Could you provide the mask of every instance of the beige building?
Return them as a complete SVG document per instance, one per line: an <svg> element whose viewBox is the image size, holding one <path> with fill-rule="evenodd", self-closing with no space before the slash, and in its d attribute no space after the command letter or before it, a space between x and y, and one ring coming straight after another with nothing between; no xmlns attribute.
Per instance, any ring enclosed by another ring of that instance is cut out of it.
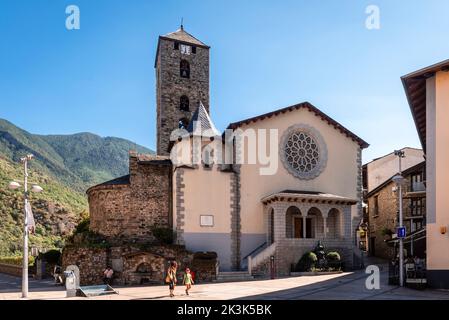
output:
<svg viewBox="0 0 449 320"><path fill-rule="evenodd" d="M375 159L363 165L363 176L364 192L369 193L389 179L398 172L399 164L399 158L392 153L386 155ZM406 147L401 149L404 153L404 157L401 162L402 171L421 163L424 159L424 154L422 149Z"/></svg>
<svg viewBox="0 0 449 320"><path fill-rule="evenodd" d="M328 249L339 250L347 265L352 268L354 255L354 232L361 219L362 188L361 183L361 150L369 145L309 103L302 103L228 125L228 129L245 134L257 132L255 143L258 147L253 149L249 139L239 144L237 134L232 146L234 155L240 147L246 160L242 163L218 164L223 162L208 164L191 164L194 153L192 140L210 128L216 140L204 139L201 144L201 153L212 144L221 151L213 150L225 156L226 152L222 142L216 143L220 137L204 107L200 106L192 119L191 125L187 128L190 138L174 144L173 154L182 154L185 148L190 149L186 163L174 164L174 219L178 243L186 245L187 249L194 251L217 251L220 263L220 269L224 271L248 268L250 273L261 268L266 270L270 258L274 256L277 275L289 275L291 264L295 264L304 253L313 249L320 239ZM249 157L261 147L271 151L266 134L276 132L273 142L276 146L273 160L276 164L276 170L269 174L261 174L268 165L257 160L251 164ZM194 122L201 124L198 131L193 129Z"/></svg>
<svg viewBox="0 0 449 320"><path fill-rule="evenodd" d="M446 187L449 180L449 76L449 60L447 60L404 76L402 80L418 133L426 156L427 222L427 275L429 284L434 287L449 288L449 209L449 198L446 193Z"/></svg>

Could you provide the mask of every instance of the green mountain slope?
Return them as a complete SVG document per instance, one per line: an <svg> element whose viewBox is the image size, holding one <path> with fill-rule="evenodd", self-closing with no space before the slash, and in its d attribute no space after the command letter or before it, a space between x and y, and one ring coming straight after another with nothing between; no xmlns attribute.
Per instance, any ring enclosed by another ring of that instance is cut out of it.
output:
<svg viewBox="0 0 449 320"><path fill-rule="evenodd" d="M65 236L70 234L78 223L82 219L83 215L87 215L87 200L84 194L75 191L57 181L53 178L40 173L35 170L30 170L29 177L29 182L38 184L43 187L44 192L38 194L30 193L30 201L32 208L36 225L36 233L30 236L30 245L36 247L49 249L62 247ZM7 186L11 180L15 180L20 181L23 177L23 169L21 164L12 163L6 159L0 158L0 256L8 256L22 251L23 221L23 189L13 190L9 190Z"/></svg>
<svg viewBox="0 0 449 320"><path fill-rule="evenodd" d="M152 151L124 139L109 137L105 138L89 133L82 133L71 135L36 135L19 128L6 120L0 119L0 256L15 254L20 252L22 248L23 204L23 196L19 189L14 191L8 189L8 185L11 180L23 181L23 169L19 159L30 152L36 157L29 163L29 184L37 183L43 187L44 192L39 194L30 194L30 199L36 223L36 234L29 237L32 246L50 249L62 247L65 237L70 234L82 218L88 215L87 211L88 207L85 192L88 187L128 173L128 153L131 148L141 153L153 153Z"/></svg>
<svg viewBox="0 0 449 320"><path fill-rule="evenodd" d="M13 162L17 162L24 154L31 153L37 158L29 165L33 168L56 179L62 183L77 191L84 192L88 187L119 176L124 175L128 172L128 153L130 149L134 149L141 153L154 153L150 150L124 139L109 137L104 138L90 133L82 133L70 135L39 135L31 134L15 126L6 120L0 119L0 155Z"/></svg>

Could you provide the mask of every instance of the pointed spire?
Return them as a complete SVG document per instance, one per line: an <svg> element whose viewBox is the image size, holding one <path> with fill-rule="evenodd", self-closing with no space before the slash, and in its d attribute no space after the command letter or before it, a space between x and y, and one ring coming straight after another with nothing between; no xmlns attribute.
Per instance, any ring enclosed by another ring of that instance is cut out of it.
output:
<svg viewBox="0 0 449 320"><path fill-rule="evenodd" d="M187 129L190 134L197 135L203 135L207 129L208 132L206 132L210 137L215 136L220 136L219 132L216 128L205 108L200 100L198 107L192 116L191 120Z"/></svg>
<svg viewBox="0 0 449 320"><path fill-rule="evenodd" d="M184 30L183 22L183 18L182 16L181 21L180 30Z"/></svg>

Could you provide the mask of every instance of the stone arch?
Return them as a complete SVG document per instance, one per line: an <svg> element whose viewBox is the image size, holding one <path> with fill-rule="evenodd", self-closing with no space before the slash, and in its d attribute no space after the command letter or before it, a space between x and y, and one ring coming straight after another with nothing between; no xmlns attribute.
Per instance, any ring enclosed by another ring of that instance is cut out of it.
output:
<svg viewBox="0 0 449 320"><path fill-rule="evenodd" d="M188 61L184 59L180 61L180 76L183 78L190 78L190 65Z"/></svg>
<svg viewBox="0 0 449 320"><path fill-rule="evenodd" d="M285 230L286 238L303 238L302 218L302 214L300 209L296 206L293 205L288 208L285 213L286 217L285 218Z"/></svg>
<svg viewBox="0 0 449 320"><path fill-rule="evenodd" d="M336 208L331 208L328 213L327 222L327 226L328 230L327 235L330 238L339 238L343 236L342 225L343 225L342 220L343 215L341 211L342 210L340 210Z"/></svg>
<svg viewBox="0 0 449 320"><path fill-rule="evenodd" d="M187 95L182 95L180 98L180 102L179 107L181 111L188 111L190 110L190 106L189 97L188 99Z"/></svg>
<svg viewBox="0 0 449 320"><path fill-rule="evenodd" d="M322 211L322 210L317 207L312 207L308 210L307 215L308 220L305 222L310 224L310 226L306 226L306 228L311 231L307 232L306 236L312 238L324 238L324 232L325 234L324 225L324 217Z"/></svg>

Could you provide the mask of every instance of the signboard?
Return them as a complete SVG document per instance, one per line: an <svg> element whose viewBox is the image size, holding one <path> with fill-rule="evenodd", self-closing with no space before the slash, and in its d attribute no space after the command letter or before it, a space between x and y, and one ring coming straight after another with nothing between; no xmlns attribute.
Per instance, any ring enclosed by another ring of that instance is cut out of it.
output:
<svg viewBox="0 0 449 320"><path fill-rule="evenodd" d="M397 237L400 238L405 238L406 236L406 228L404 227L398 227L397 230Z"/></svg>
<svg viewBox="0 0 449 320"><path fill-rule="evenodd" d="M205 227L210 227L214 226L214 220L212 215L201 215L200 218L200 226Z"/></svg>

